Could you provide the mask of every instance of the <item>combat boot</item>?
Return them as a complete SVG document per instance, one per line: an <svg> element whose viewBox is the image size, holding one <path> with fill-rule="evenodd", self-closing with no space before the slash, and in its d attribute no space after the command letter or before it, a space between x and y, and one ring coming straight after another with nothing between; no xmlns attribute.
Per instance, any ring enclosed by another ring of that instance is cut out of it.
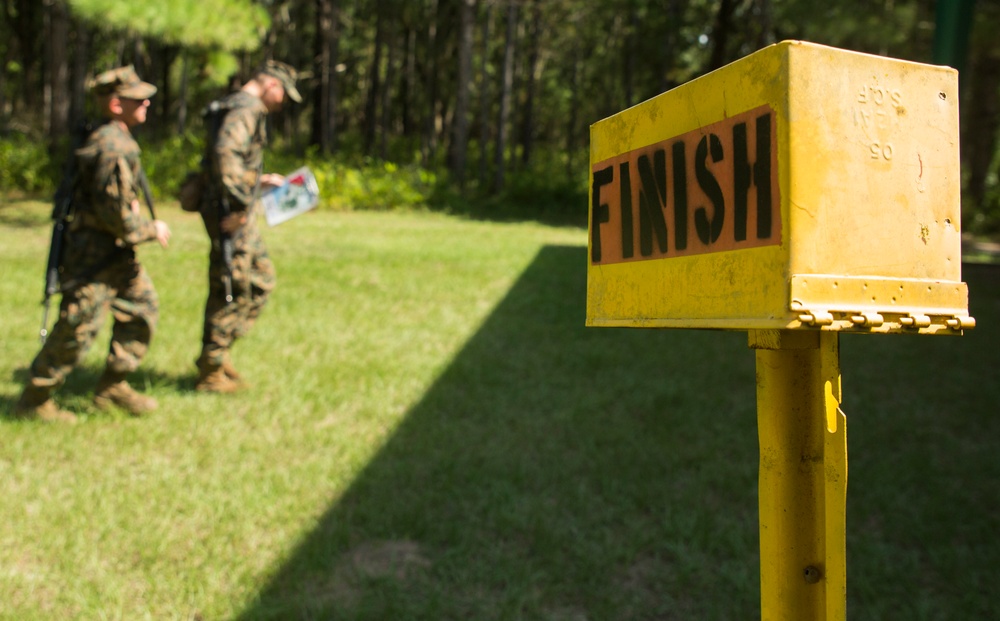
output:
<svg viewBox="0 0 1000 621"><path fill-rule="evenodd" d="M236 370L227 354L222 363L222 367L223 371L228 378L238 384L242 388L246 388L248 385L239 372Z"/></svg>
<svg viewBox="0 0 1000 621"><path fill-rule="evenodd" d="M47 422L60 422L73 423L77 422L77 417L73 414L58 407L47 390L28 385L24 390L20 398L14 407L14 416L19 419L30 420L39 420Z"/></svg>
<svg viewBox="0 0 1000 621"><path fill-rule="evenodd" d="M122 375L106 371L99 380L95 389L94 402L97 407L102 410L108 410L113 404L127 411L134 416L139 416L157 409L159 403L153 398L136 392L128 383Z"/></svg>
<svg viewBox="0 0 1000 621"><path fill-rule="evenodd" d="M225 364L213 365L206 362L198 361L199 375L195 388L199 392L221 393L225 394L237 392L242 388L241 384L233 379L225 372Z"/></svg>

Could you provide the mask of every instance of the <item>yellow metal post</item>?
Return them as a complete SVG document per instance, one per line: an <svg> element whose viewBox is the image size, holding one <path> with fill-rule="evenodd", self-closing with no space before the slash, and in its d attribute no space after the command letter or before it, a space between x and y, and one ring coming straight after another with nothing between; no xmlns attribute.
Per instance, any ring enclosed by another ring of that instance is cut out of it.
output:
<svg viewBox="0 0 1000 621"><path fill-rule="evenodd" d="M841 410L838 334L960 334L976 325L968 310L968 287L961 279L961 240L958 75L954 69L868 55L804 42L786 40L591 125L589 245L586 322L588 326L747 330L756 356L760 455L759 494L762 612L763 621L844 621L846 614L846 420Z"/></svg>
<svg viewBox="0 0 1000 621"><path fill-rule="evenodd" d="M846 617L846 564L845 523L847 467L846 419L839 407L841 399L838 334L834 332L776 331L750 331L749 345L756 351L758 424L760 449L759 492L762 621L843 621Z"/></svg>

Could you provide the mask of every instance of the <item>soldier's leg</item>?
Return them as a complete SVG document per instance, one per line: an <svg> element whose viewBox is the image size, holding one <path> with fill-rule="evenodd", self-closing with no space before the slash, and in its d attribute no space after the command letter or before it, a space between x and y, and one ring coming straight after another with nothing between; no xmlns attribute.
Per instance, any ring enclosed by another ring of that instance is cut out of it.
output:
<svg viewBox="0 0 1000 621"><path fill-rule="evenodd" d="M239 322L239 306L240 284L236 278L237 272L235 256L232 283L233 302L226 302L224 278L227 274L222 258L214 253L210 256L209 275L209 291L206 302L201 354L195 362L200 374L195 388L200 391L229 393L237 390L241 387L226 374L224 369L228 359L228 352L235 338L235 329Z"/></svg>
<svg viewBox="0 0 1000 621"><path fill-rule="evenodd" d="M233 302L226 302L224 279L227 272L222 262L213 256L210 261L209 270L209 290L205 305L201 361L216 366L221 364L234 339L235 326L238 324L237 299L238 287L234 277L232 290L234 298Z"/></svg>
<svg viewBox="0 0 1000 621"><path fill-rule="evenodd" d="M111 305L114 321L107 363L107 368L111 371L122 375L135 371L146 354L158 320L158 296L151 280L144 268L137 265L134 272L117 294Z"/></svg>
<svg viewBox="0 0 1000 621"><path fill-rule="evenodd" d="M262 241L259 236L249 252L249 290L242 316L243 320L237 330L237 337L242 336L250 331L276 285L276 274L274 266Z"/></svg>
<svg viewBox="0 0 1000 621"><path fill-rule="evenodd" d="M257 228L252 225L239 240L236 245L237 252L234 258L234 271L238 284L237 310L238 314L233 333L234 341L249 333L275 285L276 280L274 268ZM223 370L228 378L242 384L242 377L233 365L227 351L223 364Z"/></svg>
<svg viewBox="0 0 1000 621"><path fill-rule="evenodd" d="M45 343L31 364L29 379L15 409L15 413L20 416L58 419L63 420L73 415L57 409L51 399L52 393L65 382L66 377L85 355L101 327L110 304L111 292L107 284L91 283L85 286L73 289L64 293L61 300L59 317Z"/></svg>
<svg viewBox="0 0 1000 621"><path fill-rule="evenodd" d="M157 404L154 398L135 393L126 380L127 374L136 370L146 353L158 320L158 298L152 282L145 270L138 263L130 262L114 268L119 272L112 279L118 284L117 295L111 303L114 321L110 346L105 370L95 390L95 403L103 409L113 404L125 409L135 416L156 409Z"/></svg>

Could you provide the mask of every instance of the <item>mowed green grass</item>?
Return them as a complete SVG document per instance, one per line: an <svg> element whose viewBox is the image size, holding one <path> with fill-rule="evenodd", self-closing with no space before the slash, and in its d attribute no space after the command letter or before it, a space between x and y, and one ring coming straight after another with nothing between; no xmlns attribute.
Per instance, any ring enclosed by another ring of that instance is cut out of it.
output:
<svg viewBox="0 0 1000 621"><path fill-rule="evenodd" d="M46 204L25 202L0 206L0 620L102 619L629 620L759 619L754 356L741 332L585 329L586 233L580 229L470 221L433 214L310 213L264 232L279 274L279 286L254 332L234 349L234 360L253 386L237 396L195 394L193 361L199 350L207 244L196 216L161 206L175 233L170 250L147 244L140 253L161 294L161 320L149 356L131 381L160 401L160 411L141 419L95 411L88 402L107 348L107 328L57 398L83 420L76 427L15 421L8 417L37 346L43 266L49 233ZM848 542L849 620L961 620L997 618L993 571L1000 557L1000 422L999 418L1000 270L972 265L965 273L978 326L961 337L843 336L841 360L849 439Z"/></svg>

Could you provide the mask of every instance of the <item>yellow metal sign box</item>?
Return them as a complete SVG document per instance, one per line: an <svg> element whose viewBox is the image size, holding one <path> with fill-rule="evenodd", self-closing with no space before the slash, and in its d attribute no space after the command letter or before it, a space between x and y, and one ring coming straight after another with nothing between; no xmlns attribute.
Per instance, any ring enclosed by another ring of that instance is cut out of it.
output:
<svg viewBox="0 0 1000 621"><path fill-rule="evenodd" d="M786 40L591 126L590 235L588 275L587 326L845 330L859 332L959 333L975 324L968 314L968 289L961 279L958 77L956 70L852 52Z"/></svg>

